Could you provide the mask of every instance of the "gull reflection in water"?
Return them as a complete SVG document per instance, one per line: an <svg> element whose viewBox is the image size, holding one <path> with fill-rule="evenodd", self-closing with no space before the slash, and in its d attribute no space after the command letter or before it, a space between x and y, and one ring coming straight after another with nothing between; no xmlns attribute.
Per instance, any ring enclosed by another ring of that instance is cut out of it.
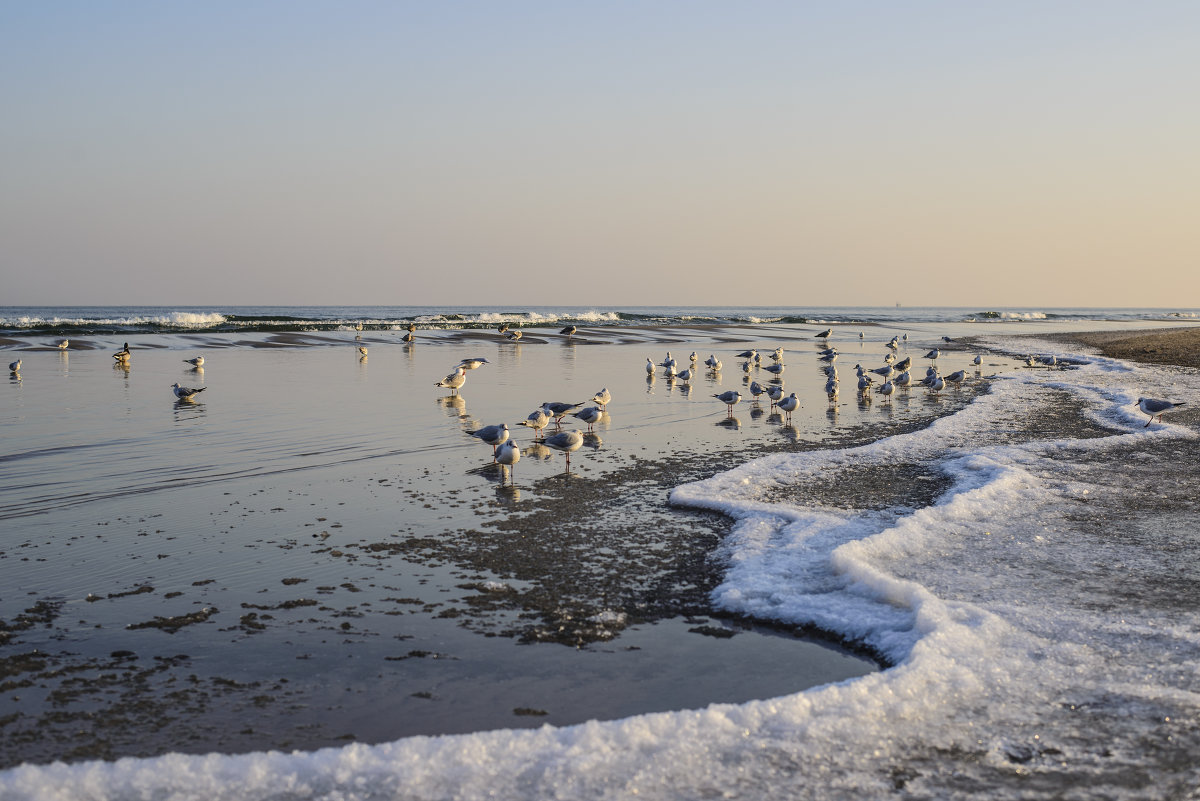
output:
<svg viewBox="0 0 1200 801"><path fill-rule="evenodd" d="M715 424L718 426L735 429L740 429L742 424L739 418L731 416L722 419Z"/></svg>
<svg viewBox="0 0 1200 801"><path fill-rule="evenodd" d="M522 454L522 459L533 459L541 461L545 461L551 459L555 453L552 450L540 442L536 442L523 449Z"/></svg>
<svg viewBox="0 0 1200 801"><path fill-rule="evenodd" d="M462 418L466 416L466 403L463 396L456 394L436 398L438 404L443 407L447 414L452 417Z"/></svg>

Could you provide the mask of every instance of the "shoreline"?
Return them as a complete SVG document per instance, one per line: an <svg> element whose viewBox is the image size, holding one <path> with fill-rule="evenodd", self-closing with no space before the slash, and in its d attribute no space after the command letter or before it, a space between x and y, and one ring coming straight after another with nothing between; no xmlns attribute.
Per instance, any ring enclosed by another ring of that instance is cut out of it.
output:
<svg viewBox="0 0 1200 801"><path fill-rule="evenodd" d="M1137 362L1192 368L1200 368L1200 326L1188 328L1167 328L1140 330L1100 331L1056 333L1033 335L1038 338L1051 341L1078 344L1098 350L1103 356Z"/></svg>

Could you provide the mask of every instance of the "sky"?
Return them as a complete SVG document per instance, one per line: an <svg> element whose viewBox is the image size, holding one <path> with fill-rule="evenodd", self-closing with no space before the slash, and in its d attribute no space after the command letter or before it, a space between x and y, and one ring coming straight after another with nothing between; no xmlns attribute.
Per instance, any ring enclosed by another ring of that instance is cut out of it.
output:
<svg viewBox="0 0 1200 801"><path fill-rule="evenodd" d="M3 305L111 304L633 305L861 305L1198 307L1200 298L1200 2L1145 2L800 2L314 2L294 0L195 3L5 0L0 3L0 268Z"/></svg>

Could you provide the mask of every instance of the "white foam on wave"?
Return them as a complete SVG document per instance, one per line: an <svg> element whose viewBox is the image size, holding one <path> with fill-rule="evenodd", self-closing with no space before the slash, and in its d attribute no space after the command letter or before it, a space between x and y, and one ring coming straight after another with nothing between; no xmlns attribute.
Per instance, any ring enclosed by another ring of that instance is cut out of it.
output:
<svg viewBox="0 0 1200 801"><path fill-rule="evenodd" d="M23 315L11 318L0 319L0 326L16 328L61 327L78 327L99 326L103 327L156 326L187 329L198 328L208 328L225 322L227 318L219 313L176 312L162 314L136 315L125 317L46 317Z"/></svg>
<svg viewBox="0 0 1200 801"><path fill-rule="evenodd" d="M1190 429L1169 425L1143 428L1144 417L1130 407L1160 374L1094 358L1078 371L1025 371L996 381L992 392L922 431L898 435L852 449L775 454L673 491L674 502L723 511L737 522L718 554L727 566L714 603L730 612L797 625L814 625L876 649L895 665L886 671L785 697L568 727L414 739L306 753L190 756L20 768L0 774L0 797L18 799L170 798L175 799L689 798L730 795L752 798L861 798L895 794L898 781L917 796L1009 798L1085 785L1094 797L1125 797L1127 769L1138 769L1138 798L1170 798L1176 786L1145 766L1147 742L1164 737L1163 708L1187 722L1200 714L1200 696L1170 677L1200 664L1200 614L1177 611L1170 623L1101 587L1081 587L1071 580L1089 561L1116 558L1118 545L1097 537L1083 547L1069 517L1097 490L1118 491L1108 474L1090 472L1085 458L1132 444L1195 437ZM932 505L918 509L822 507L819 494L803 502L779 502L780 491L815 478L899 462L925 464L946 474L953 486ZM1002 434L1063 394L1087 404L1088 416L1115 429L1109 437L1003 442ZM1126 740L1102 727L1111 717L1134 732ZM1065 785L1046 785L1059 771L1068 771Z"/></svg>

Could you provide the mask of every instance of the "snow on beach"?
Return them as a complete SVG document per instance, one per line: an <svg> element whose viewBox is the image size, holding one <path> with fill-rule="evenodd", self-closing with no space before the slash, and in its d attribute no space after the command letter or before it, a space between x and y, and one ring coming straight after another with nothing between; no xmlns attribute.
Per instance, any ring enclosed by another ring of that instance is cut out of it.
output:
<svg viewBox="0 0 1200 801"><path fill-rule="evenodd" d="M1174 503L1193 479L1195 460L1163 465L1163 454L1192 453L1197 437L1191 427L1168 422L1149 426L1133 404L1143 394L1193 395L1196 376L1093 357L1075 371L1024 371L997 380L992 393L922 431L886 438L860 448L771 455L673 492L672 502L720 510L738 521L722 549L728 572L713 597L724 610L837 632L886 656L895 666L881 673L779 698L568 727L401 740L378 746L355 745L312 753L187 756L21 767L0 774L0 799L219 799L528 798L861 797L903 790L920 796L993 798L1050 797L1173 798L1200 784L1198 713L1200 709L1200 619L1193 573L1200 542L1182 539L1169 517L1195 513ZM872 473L899 462L935 471L953 483L934 504L911 509L885 502L893 488ZM840 503L837 495L804 492L807 483L841 475L881 503ZM1153 587L1161 579L1190 597L1169 596ZM1169 520L1159 528L1138 522L1154 515Z"/></svg>

